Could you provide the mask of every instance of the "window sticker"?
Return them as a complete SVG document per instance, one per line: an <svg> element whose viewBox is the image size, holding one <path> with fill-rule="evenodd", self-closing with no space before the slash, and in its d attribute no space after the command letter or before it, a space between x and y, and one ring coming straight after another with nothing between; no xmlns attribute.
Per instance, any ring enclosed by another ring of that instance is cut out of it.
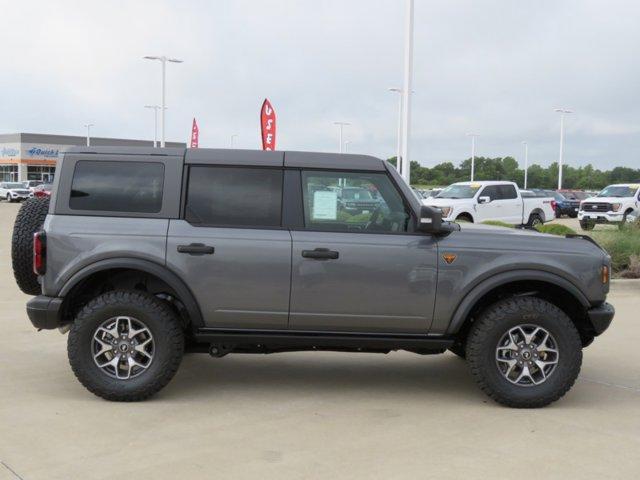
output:
<svg viewBox="0 0 640 480"><path fill-rule="evenodd" d="M312 214L312 220L337 220L337 193L334 191L314 191Z"/></svg>

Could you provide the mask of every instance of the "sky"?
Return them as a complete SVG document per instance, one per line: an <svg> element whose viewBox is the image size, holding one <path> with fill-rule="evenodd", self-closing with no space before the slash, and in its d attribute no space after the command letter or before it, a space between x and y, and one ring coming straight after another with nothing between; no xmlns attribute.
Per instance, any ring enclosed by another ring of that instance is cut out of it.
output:
<svg viewBox="0 0 640 480"><path fill-rule="evenodd" d="M398 97L387 89L403 84L404 0L219 0L212 1L0 0L2 24L0 31L0 133L23 132L83 135L85 123L93 123L92 136L153 139L153 112L143 106L160 103L160 63L141 59L146 55L168 55L185 61L167 66L167 141L188 141L193 116L200 125L200 147L227 148L234 133L236 148L260 148L259 109L265 96L273 103L278 119L278 150L338 151L337 120L352 123L344 129L349 151L387 158L395 155ZM469 132L478 133L476 152L479 156L512 156L522 161L522 140L529 143L529 162L547 165L559 158L559 106L575 111L565 119L565 163L576 166L590 164L605 169L619 165L640 168L640 2L634 0L533 0L415 0L414 65L410 158L428 167L447 160L457 163L470 156Z"/></svg>

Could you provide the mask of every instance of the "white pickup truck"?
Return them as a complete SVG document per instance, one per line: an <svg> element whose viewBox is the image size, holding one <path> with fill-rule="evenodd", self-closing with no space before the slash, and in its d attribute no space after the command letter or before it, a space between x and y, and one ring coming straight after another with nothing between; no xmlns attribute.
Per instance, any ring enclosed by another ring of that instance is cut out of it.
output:
<svg viewBox="0 0 640 480"><path fill-rule="evenodd" d="M463 182L455 183L444 189L437 196L422 201L426 205L438 207L442 210L443 220L454 221L465 221L478 223L489 220L500 221L514 225L526 225L532 227L553 220L555 216L554 199L550 197L531 197L523 198L517 185L513 182L499 181L479 181L477 182Z"/></svg>
<svg viewBox="0 0 640 480"><path fill-rule="evenodd" d="M595 196L588 198L581 202L578 217L582 230L592 230L596 223L624 225L628 219L629 215L637 216L637 211L640 207L640 184L617 184L608 186Z"/></svg>

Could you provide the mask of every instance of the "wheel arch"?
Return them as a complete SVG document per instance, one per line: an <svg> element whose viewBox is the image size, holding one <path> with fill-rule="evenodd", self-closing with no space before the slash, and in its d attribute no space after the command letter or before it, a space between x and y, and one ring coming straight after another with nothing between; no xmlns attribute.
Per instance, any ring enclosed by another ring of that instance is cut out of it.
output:
<svg viewBox="0 0 640 480"><path fill-rule="evenodd" d="M520 295L528 295L540 297L551 302L563 310L572 320L580 332L585 345L590 342L590 325L586 313L591 304L585 295L572 283L568 280L550 272L530 270L504 272L493 276L485 280L471 289L457 306L446 334L465 337L476 315L490 305L504 298Z"/></svg>
<svg viewBox="0 0 640 480"><path fill-rule="evenodd" d="M92 281L111 273L133 271L157 280L165 284L174 292L186 311L190 325L194 328L204 327L204 320L199 306L193 294L184 281L176 274L164 266L147 260L131 258L112 258L96 262L83 268L71 276L60 290L58 296L64 298L63 308L69 307L65 303L81 294L84 287L90 286Z"/></svg>
<svg viewBox="0 0 640 480"><path fill-rule="evenodd" d="M475 219L472 213L468 211L464 210L456 214L455 220L457 220L461 217L470 219L471 223L475 223Z"/></svg>

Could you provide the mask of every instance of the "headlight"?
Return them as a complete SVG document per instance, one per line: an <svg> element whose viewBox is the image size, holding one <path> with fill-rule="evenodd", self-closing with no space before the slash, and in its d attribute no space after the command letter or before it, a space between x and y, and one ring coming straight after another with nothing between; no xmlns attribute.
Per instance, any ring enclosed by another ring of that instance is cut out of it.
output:
<svg viewBox="0 0 640 480"><path fill-rule="evenodd" d="M452 207L439 207L442 213L442 217L445 218L449 217L452 211Z"/></svg>
<svg viewBox="0 0 640 480"><path fill-rule="evenodd" d="M619 211L622 205L621 203L613 203L612 206L612 211L615 212Z"/></svg>

